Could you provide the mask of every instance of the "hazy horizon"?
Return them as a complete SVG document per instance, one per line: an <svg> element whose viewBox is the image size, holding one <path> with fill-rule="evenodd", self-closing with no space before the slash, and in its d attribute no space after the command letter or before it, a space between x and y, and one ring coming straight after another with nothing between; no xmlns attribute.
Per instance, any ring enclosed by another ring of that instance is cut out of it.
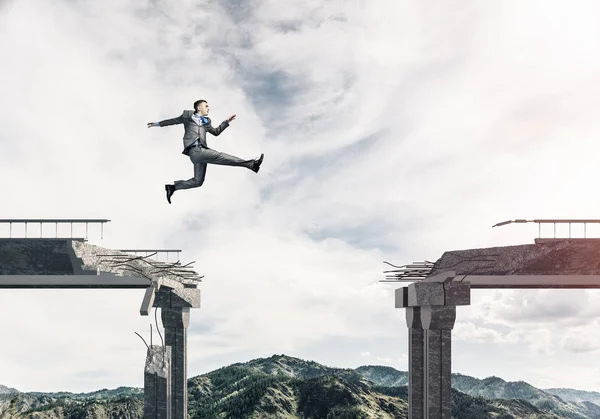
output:
<svg viewBox="0 0 600 419"><path fill-rule="evenodd" d="M236 364L243 364L259 360L265 360L275 356L282 356L298 359L307 362L313 362L313 360L294 357L284 354L273 354L271 355L242 361L238 361L231 364L221 366L214 369L214 370L192 376L188 376L188 380L193 378L211 373L223 368L229 367ZM377 364L364 364L353 368L349 367L343 368L346 369L355 370L362 367L381 367L392 368L401 373L408 373L408 371L395 368L389 365ZM26 392L20 390L4 384L5 383L0 383L0 388L2 386L16 390L22 393L55 393L62 392L64 391L59 389L52 391L44 391L30 390ZM143 391L143 385L139 386L118 386L110 388L100 388L83 392L70 392L75 394L80 393L89 393L104 390L113 390L122 387L128 387L142 389ZM485 377L476 377L471 375L463 374L454 370L452 374L467 376L481 380L494 377L502 379L504 378L497 375L493 375ZM318 364L325 367L334 369L339 367L335 365L326 365L319 363ZM589 391L584 389L567 388L571 390L584 391ZM538 388L541 390L549 390L554 388Z"/></svg>

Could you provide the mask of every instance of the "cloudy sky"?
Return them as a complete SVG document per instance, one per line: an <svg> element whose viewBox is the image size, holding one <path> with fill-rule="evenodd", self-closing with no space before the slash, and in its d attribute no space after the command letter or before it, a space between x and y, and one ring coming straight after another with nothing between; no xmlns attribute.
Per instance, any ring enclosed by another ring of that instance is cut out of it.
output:
<svg viewBox="0 0 600 419"><path fill-rule="evenodd" d="M530 243L538 235L535 225L513 225L491 229L492 224L513 218L599 218L600 199L593 180L598 176L600 85L600 4L595 1L562 2L534 1L409 1L311 0L188 1L176 0L1 0L0 5L0 152L1 218L110 218L102 241L96 228L90 229L90 242L111 248L181 248L183 262L194 261L197 271L204 275L202 308L192 312L189 335L188 375L193 376L233 363L282 353L339 367L380 364L407 369L407 331L403 310L394 310L393 284L380 284L385 260L398 264L437 259L446 250ZM142 386L145 348L134 331L148 338L151 318L138 315L143 291L41 291L1 290L0 383L25 391L84 391L121 386ZM482 378L494 375L543 387L558 386L600 391L598 352L600 348L600 291L472 291L473 306L459 308L453 343L453 371ZM245 158L266 157L259 175L242 168L209 166L203 187L174 194L172 206L165 201L164 184L193 175L190 160L182 154L182 126L147 129L145 123L175 117L199 98L209 100L214 126L235 112L237 118L220 137L208 137L210 147Z"/></svg>

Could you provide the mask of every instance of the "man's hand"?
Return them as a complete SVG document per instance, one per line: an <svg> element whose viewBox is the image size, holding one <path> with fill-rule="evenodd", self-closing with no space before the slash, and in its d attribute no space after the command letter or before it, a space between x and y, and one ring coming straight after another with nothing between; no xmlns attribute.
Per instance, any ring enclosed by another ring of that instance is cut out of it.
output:
<svg viewBox="0 0 600 419"><path fill-rule="evenodd" d="M231 116L227 119L227 121L228 123L235 119L236 115L235 114Z"/></svg>
<svg viewBox="0 0 600 419"><path fill-rule="evenodd" d="M150 121L147 125L148 128L150 128L156 125L154 124L156 123L151 122Z"/></svg>

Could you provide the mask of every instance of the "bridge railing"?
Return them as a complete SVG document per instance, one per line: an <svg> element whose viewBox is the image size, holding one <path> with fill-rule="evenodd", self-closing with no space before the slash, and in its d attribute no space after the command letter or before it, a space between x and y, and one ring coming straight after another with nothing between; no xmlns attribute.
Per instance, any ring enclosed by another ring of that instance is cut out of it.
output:
<svg viewBox="0 0 600 419"><path fill-rule="evenodd" d="M112 221L108 219L0 219L0 224L9 224L9 238L12 238L12 228L13 224L25 224L25 238L27 238L27 228L28 224L35 223L35 224L39 223L40 227L40 238L43 238L43 224L55 224L55 238L58 238L58 224L70 224L71 230L70 238L73 238L73 224L81 223L85 224L86 231L85 238L86 240L88 237L88 228L89 224L100 224L101 228L101 238L103 238L103 230L104 224Z"/></svg>
<svg viewBox="0 0 600 419"><path fill-rule="evenodd" d="M510 220L498 223L492 226L492 228L507 225L513 223L534 223L538 224L538 238L542 238L541 233L542 224L552 224L553 226L554 235L553 238L557 238L556 235L556 228L557 224L568 224L569 228L568 238L572 238L572 230L571 228L573 224L578 225L583 225L583 232L584 238L587 238L587 224L600 224L600 219L535 219L531 220L521 219L516 219L514 220Z"/></svg>

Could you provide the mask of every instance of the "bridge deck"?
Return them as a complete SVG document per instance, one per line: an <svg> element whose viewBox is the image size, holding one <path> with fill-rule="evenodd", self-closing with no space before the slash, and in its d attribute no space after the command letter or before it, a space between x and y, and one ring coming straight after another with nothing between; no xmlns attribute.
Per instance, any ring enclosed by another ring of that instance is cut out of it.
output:
<svg viewBox="0 0 600 419"><path fill-rule="evenodd" d="M0 240L0 288L146 288L150 286L153 279L159 278L163 283L181 287L195 285L199 282L199 277L190 267L154 261L120 251L92 245L82 240L68 238L48 239L17 238Z"/></svg>
<svg viewBox="0 0 600 419"><path fill-rule="evenodd" d="M580 289L600 288L600 275L507 275L503 276L487 275L466 275L468 276L457 277L454 281L469 281L472 289L500 289L504 288L513 289L542 289L546 288L551 289L555 288Z"/></svg>
<svg viewBox="0 0 600 419"><path fill-rule="evenodd" d="M150 287L150 281L144 278L125 276L118 276L107 274L99 275L6 275L0 276L0 289L79 289L91 288L136 289L144 289Z"/></svg>
<svg viewBox="0 0 600 419"><path fill-rule="evenodd" d="M590 239L550 239L548 240L538 240L533 244L452 251L445 252L440 259L436 261L430 273L430 277L446 272L455 272L456 276L455 281L467 280L475 288L600 288L600 240Z"/></svg>

